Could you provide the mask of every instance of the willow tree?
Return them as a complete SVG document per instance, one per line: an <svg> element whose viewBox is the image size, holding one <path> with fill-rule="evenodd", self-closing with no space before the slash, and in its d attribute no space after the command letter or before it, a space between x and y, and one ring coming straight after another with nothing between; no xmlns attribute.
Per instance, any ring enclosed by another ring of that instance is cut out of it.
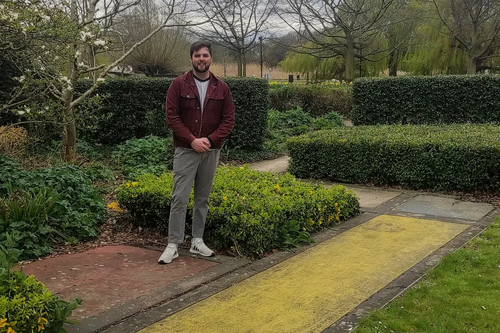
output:
<svg viewBox="0 0 500 333"><path fill-rule="evenodd" d="M451 35L458 43L467 56L467 74L476 74L479 66L483 62L487 59L497 56L496 50L500 45L500 1L496 0L432 0L439 17L449 31Z"/></svg>

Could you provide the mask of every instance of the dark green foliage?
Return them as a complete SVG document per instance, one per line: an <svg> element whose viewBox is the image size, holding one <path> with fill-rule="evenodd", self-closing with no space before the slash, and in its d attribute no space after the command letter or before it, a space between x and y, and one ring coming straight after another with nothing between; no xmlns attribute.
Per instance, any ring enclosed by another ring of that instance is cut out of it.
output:
<svg viewBox="0 0 500 333"><path fill-rule="evenodd" d="M500 190L500 127L492 125L465 125L417 126L406 125L345 127L337 130L321 131L289 139L287 146L291 159L290 172L299 178L327 178L335 181L355 183L398 184L417 189L426 188L438 190Z"/></svg>
<svg viewBox="0 0 500 333"><path fill-rule="evenodd" d="M500 76L485 75L467 76L428 76L406 77L367 78L356 79L353 86L353 105L352 120L355 125L394 124L438 124L461 123L500 123Z"/></svg>
<svg viewBox="0 0 500 333"><path fill-rule="evenodd" d="M318 231L341 220L347 219L359 213L359 204L355 195L341 186L334 186L326 190L323 186L307 184L297 180L289 174L283 175L253 171L246 167L219 167L216 174L213 188L209 200L210 206L207 218L205 237L216 249L227 249L231 247L241 254L253 256L260 256L274 248L290 248L304 242L310 242L309 232ZM116 195L121 207L125 207L132 215L136 224L144 226L155 226L167 230L173 183L173 174L165 174L159 177L152 175L141 176L136 182L124 184ZM193 198L191 198L187 211L191 214L193 207Z"/></svg>
<svg viewBox="0 0 500 333"><path fill-rule="evenodd" d="M87 141L105 144L118 144L135 137L140 138L149 135L169 136L170 131L165 122L165 107L166 93L172 79L142 78L130 78L128 79L110 79L100 85L93 98L98 98L97 103L91 100L79 108L80 118L77 124L79 136ZM92 83L88 81L80 81L75 91L82 92L90 88Z"/></svg>
<svg viewBox="0 0 500 333"><path fill-rule="evenodd" d="M82 240L98 236L100 223L104 220L106 212L103 202L97 191L92 185L87 175L77 167L72 165L63 165L30 171L26 171L20 168L15 161L5 156L0 156L0 198L10 204L9 208L19 204L22 215L41 208L36 204L42 200L50 201L54 197L58 197L53 208L47 215L46 220L50 221L51 235L55 235L52 240L57 241L73 239ZM47 252L47 248L41 245L40 249L31 248L25 255L34 255L38 253ZM25 227L14 228L11 224L17 221L10 214L4 221L4 225L8 225L14 229L20 230ZM40 188L49 188L51 193L42 195L36 191ZM20 197L12 196L18 190L26 194ZM24 249L22 244L18 244L17 247Z"/></svg>
<svg viewBox="0 0 500 333"><path fill-rule="evenodd" d="M112 79L100 85L94 98L80 108L80 119L78 123L79 134L87 141L105 144L118 144L133 138L140 138L150 135L162 137L169 137L171 132L165 121L165 106L166 94L172 80L155 78L136 78L132 79ZM268 85L265 80L240 78L229 78L225 79L231 90L236 109L236 121L235 128L229 138L225 141L225 145L231 148L241 148L253 150L259 150L263 144L263 135L267 125L268 93ZM81 92L90 87L90 82L82 81L76 90Z"/></svg>
<svg viewBox="0 0 500 333"><path fill-rule="evenodd" d="M130 179L136 178L140 175L150 173L158 175L172 169L173 164L174 148L171 138L161 138L153 136L149 136L142 139L132 139L117 147L112 154L112 157L122 170L125 175Z"/></svg>
<svg viewBox="0 0 500 333"><path fill-rule="evenodd" d="M327 85L282 85L269 90L270 100L270 108L280 111L286 111L299 107L312 116L317 117L333 112L337 113L347 118L350 118L352 100L350 87L339 87Z"/></svg>
<svg viewBox="0 0 500 333"><path fill-rule="evenodd" d="M93 162L84 167L84 171L88 177L92 182L97 181L106 181L114 179L113 172L110 168L103 164L98 162Z"/></svg>

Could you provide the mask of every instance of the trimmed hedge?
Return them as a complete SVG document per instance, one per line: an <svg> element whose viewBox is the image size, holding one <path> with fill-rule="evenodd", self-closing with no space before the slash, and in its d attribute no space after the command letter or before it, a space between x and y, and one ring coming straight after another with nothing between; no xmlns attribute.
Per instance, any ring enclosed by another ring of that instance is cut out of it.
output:
<svg viewBox="0 0 500 333"><path fill-rule="evenodd" d="M134 78L132 79L110 79L99 86L94 97L98 95L102 101L100 105L96 107L93 103L88 103L81 108L82 116L78 124L80 133L85 140L106 144L118 144L133 138L140 138L150 135L162 137L169 137L171 132L165 121L165 105L166 93L173 79L163 78ZM230 86L236 110L236 123L233 131L225 143L229 148L260 149L263 144L263 139L267 124L268 96L269 87L267 81L259 79L237 78L229 78L224 80ZM76 90L81 92L90 87L90 81L84 81L79 83Z"/></svg>
<svg viewBox="0 0 500 333"><path fill-rule="evenodd" d="M355 195L341 186L336 186L326 189L322 186L302 183L289 174L283 175L256 172L246 167L219 167L216 174L212 191L209 199L210 207L207 218L205 237L211 245L218 249L236 248L242 254L253 256L261 256L272 249L287 247L283 242L289 231L289 222L294 221L305 231L316 231L356 215L359 211L359 204ZM145 175L139 178L137 182L127 183L120 187L117 198L121 206L127 208L138 225L157 226L167 230L173 183L173 175L168 173L159 177L152 175ZM187 211L192 214L193 204L192 196Z"/></svg>
<svg viewBox="0 0 500 333"><path fill-rule="evenodd" d="M289 110L299 107L314 117L319 117L329 113L334 112L339 114L346 118L350 118L352 103L351 87L337 87L330 85L283 85L269 90L270 102L270 108L283 112Z"/></svg>
<svg viewBox="0 0 500 333"><path fill-rule="evenodd" d="M440 124L463 123L500 123L500 76L486 75L468 75L466 76L426 76L404 77L364 78L355 80L353 86L353 101L352 120L355 125L396 124Z"/></svg>
<svg viewBox="0 0 500 333"><path fill-rule="evenodd" d="M361 126L328 131L321 131L293 138L286 143L291 159L289 172L301 178L326 178L336 181L354 183L397 184L416 189L426 188L438 190L500 190L500 127L493 125L484 125L459 124L435 126L425 125Z"/></svg>

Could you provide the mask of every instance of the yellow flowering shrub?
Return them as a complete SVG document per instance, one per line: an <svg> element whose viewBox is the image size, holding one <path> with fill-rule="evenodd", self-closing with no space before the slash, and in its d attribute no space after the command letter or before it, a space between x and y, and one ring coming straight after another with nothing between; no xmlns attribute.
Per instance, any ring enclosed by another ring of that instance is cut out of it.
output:
<svg viewBox="0 0 500 333"><path fill-rule="evenodd" d="M224 249L235 247L242 254L257 257L275 248L289 248L294 234L298 237L301 232L315 232L356 215L359 211L359 202L355 195L341 186L333 186L328 189L322 186L303 183L289 174L284 175L258 172L245 167L218 167L209 201L210 205L206 223L205 237L215 248ZM160 226L167 230L173 183L173 177L171 172L160 176L148 175L141 176L136 187L124 185L119 189L117 199L122 207L126 207L138 225ZM192 194L188 207L188 214L192 214L193 200Z"/></svg>

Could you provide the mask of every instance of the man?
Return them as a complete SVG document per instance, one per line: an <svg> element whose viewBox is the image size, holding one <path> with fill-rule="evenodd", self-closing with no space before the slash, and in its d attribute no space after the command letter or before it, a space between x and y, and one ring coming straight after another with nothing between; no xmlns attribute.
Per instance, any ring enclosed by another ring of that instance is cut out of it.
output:
<svg viewBox="0 0 500 333"><path fill-rule="evenodd" d="M175 151L173 167L174 183L169 221L168 244L165 250L158 260L159 264L166 264L178 257L178 245L184 241L186 210L194 180L194 200L191 253L199 254L203 256L213 256L214 252L207 247L203 241L204 228L208 209L208 200L220 154L221 144L234 127L234 105L230 90L226 83L217 79L209 70L212 59L211 43L197 42L191 45L190 53L193 70L175 79L168 90L166 104L166 119L173 132Z"/></svg>

